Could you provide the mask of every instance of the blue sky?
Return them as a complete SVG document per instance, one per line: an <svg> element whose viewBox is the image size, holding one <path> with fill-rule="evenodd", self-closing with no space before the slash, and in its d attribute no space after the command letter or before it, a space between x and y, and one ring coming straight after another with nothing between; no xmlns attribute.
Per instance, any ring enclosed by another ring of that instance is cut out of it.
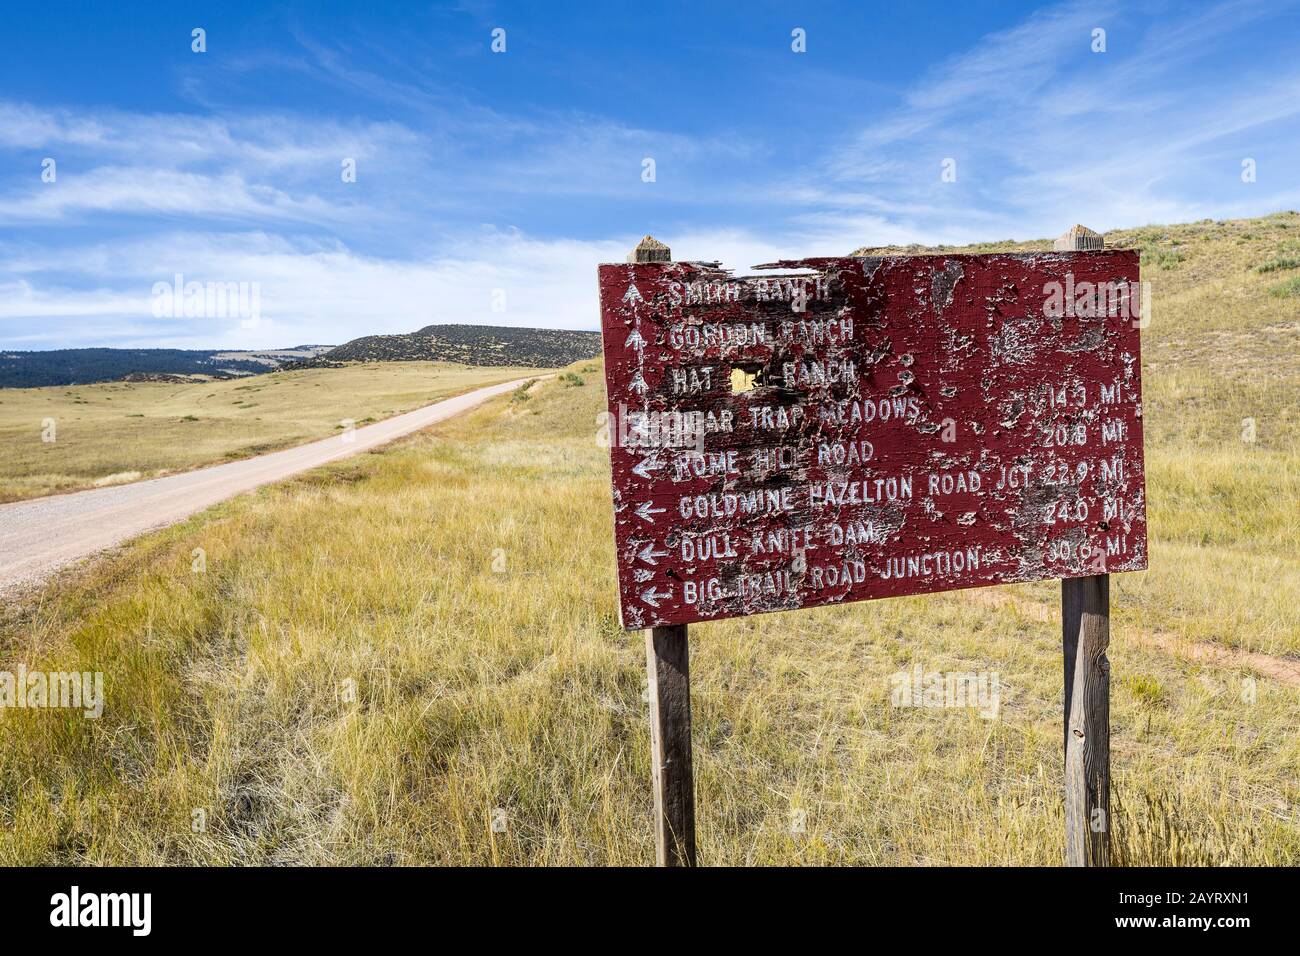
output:
<svg viewBox="0 0 1300 956"><path fill-rule="evenodd" d="M596 328L595 263L619 259L647 231L671 244L675 258L718 259L739 270L773 258L846 253L861 245L1055 236L1077 220L1096 229L1260 214L1300 206L1300 15L1294 2L1017 4L697 3L676 4L238 4L12 4L0 40L0 347L23 349L87 346L268 347L331 342L441 322ZM261 315L254 325L232 317L155 317L152 288L179 273L188 281L258 282ZM206 30L206 53L191 50L193 28ZM505 29L505 53L490 50L495 28ZM1255 160L1256 181L1242 182L1242 160ZM342 180L343 160L356 160L356 182ZM792 50L794 29L806 31L806 53ZM55 159L55 181L42 181L44 159ZM1093 52L1095 29L1105 29L1105 52ZM942 181L947 159L955 160L956 181ZM645 159L654 159L654 182L643 181Z"/></svg>

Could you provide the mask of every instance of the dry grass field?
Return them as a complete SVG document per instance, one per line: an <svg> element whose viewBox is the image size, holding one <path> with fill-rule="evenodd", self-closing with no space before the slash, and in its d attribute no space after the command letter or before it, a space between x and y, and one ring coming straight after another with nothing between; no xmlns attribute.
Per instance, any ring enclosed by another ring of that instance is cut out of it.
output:
<svg viewBox="0 0 1300 956"><path fill-rule="evenodd" d="M534 369L474 367L442 362L391 362L271 373L242 379L193 381L188 383L122 382L23 389L0 389L0 498L1 502L145 478L262 453L330 435L350 422L359 426L482 386L533 374Z"/></svg>
<svg viewBox="0 0 1300 956"><path fill-rule="evenodd" d="M12 605L0 630L2 666L105 672L107 707L98 721L65 711L10 710L0 714L0 863L647 864L653 860L643 641L616 624L607 452L595 440L604 395L597 363L578 364L571 377L540 384L391 447L246 496L139 542ZM1155 292L1154 322L1144 335L1151 571L1112 578L1112 760L1116 859L1127 864L1300 864L1300 430L1300 298L1270 291L1288 280L1288 270L1258 270L1295 247L1300 215L1110 233L1107 245L1142 245ZM708 864L1056 864L1062 861L1060 590L1046 582L778 614L693 627L692 668L700 862ZM925 670L999 673L1000 711L891 707L891 677L919 665Z"/></svg>

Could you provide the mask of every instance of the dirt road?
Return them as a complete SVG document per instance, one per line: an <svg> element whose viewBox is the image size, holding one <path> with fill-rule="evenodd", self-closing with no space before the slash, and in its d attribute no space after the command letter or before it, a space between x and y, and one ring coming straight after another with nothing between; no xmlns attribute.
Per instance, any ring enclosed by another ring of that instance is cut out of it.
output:
<svg viewBox="0 0 1300 956"><path fill-rule="evenodd" d="M36 583L63 567L150 530L166 526L238 494L354 454L363 452L448 418L519 386L526 378L483 388L319 441L252 458L141 482L0 505L0 592Z"/></svg>

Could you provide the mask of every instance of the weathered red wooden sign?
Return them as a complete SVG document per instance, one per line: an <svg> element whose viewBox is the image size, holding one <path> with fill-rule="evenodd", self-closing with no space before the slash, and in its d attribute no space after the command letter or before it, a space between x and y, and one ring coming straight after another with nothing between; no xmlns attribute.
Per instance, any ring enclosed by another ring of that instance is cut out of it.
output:
<svg viewBox="0 0 1300 956"><path fill-rule="evenodd" d="M1144 569L1147 558L1140 380L1138 255L1131 251L813 259L776 263L767 274L739 278L710 264L685 262L601 265L599 275L609 411L617 557L623 626L639 628L958 588Z"/></svg>

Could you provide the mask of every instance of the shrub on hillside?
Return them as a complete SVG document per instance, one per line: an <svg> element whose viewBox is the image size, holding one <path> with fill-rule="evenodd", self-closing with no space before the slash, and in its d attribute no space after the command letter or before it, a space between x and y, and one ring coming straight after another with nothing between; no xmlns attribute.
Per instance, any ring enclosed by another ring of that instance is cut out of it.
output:
<svg viewBox="0 0 1300 956"><path fill-rule="evenodd" d="M1269 292L1271 296L1279 298L1286 298L1300 296L1300 276L1295 276L1288 280L1274 285L1270 287Z"/></svg>
<svg viewBox="0 0 1300 956"><path fill-rule="evenodd" d="M1153 267L1163 270L1171 270L1184 261L1186 257L1185 253L1179 248L1162 248L1151 242L1141 247L1141 265L1145 267Z"/></svg>
<svg viewBox="0 0 1300 956"><path fill-rule="evenodd" d="M1263 263L1257 267L1256 271L1260 274L1300 268L1300 257L1294 256L1280 256Z"/></svg>

